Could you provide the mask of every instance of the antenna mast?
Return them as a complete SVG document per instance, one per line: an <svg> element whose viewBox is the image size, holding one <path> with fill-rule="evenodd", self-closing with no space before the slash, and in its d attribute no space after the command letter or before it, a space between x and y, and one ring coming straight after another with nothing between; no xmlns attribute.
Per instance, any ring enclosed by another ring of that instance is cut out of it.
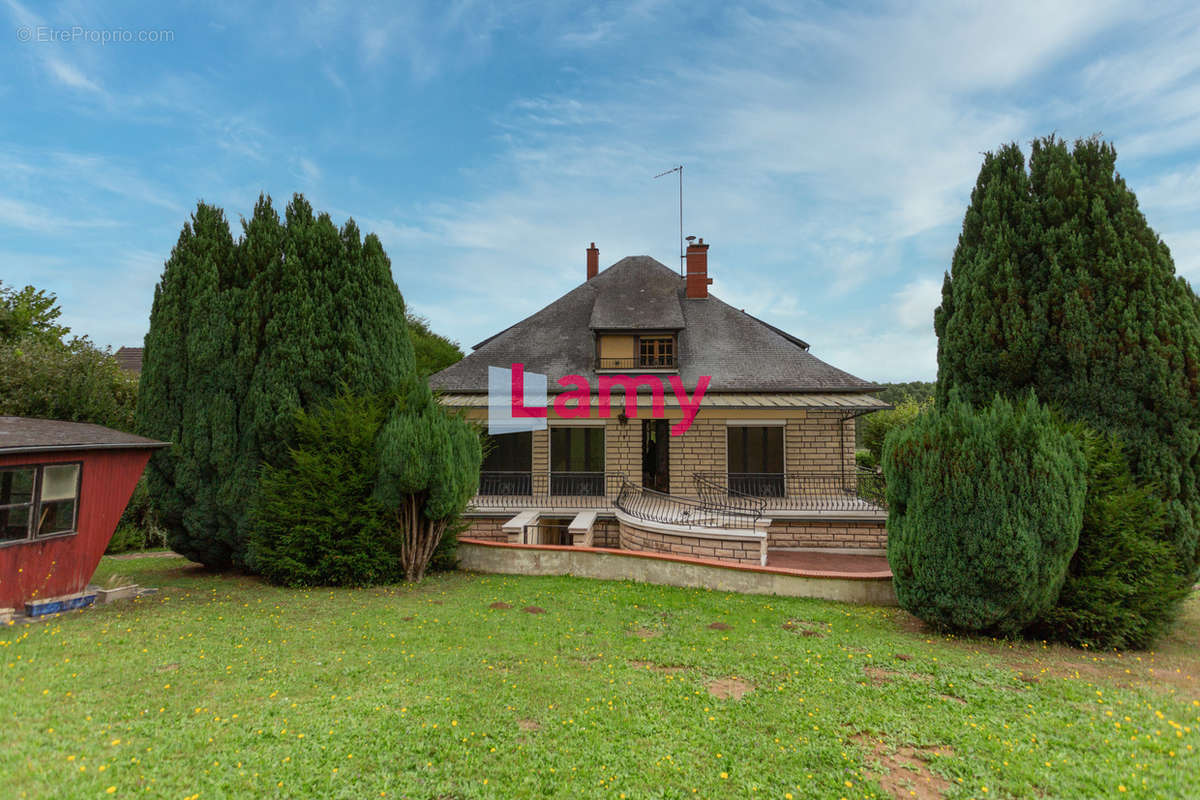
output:
<svg viewBox="0 0 1200 800"><path fill-rule="evenodd" d="M684 247L683 224L683 194L682 181L683 165L680 165L654 176L655 179L674 173L678 173L679 183L679 222L680 244L680 275L684 275L685 254Z"/></svg>

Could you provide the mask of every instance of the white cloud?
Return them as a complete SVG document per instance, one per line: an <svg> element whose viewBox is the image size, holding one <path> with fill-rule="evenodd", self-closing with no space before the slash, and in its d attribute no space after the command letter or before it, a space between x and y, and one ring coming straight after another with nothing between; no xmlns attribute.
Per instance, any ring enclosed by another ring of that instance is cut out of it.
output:
<svg viewBox="0 0 1200 800"><path fill-rule="evenodd" d="M52 56L45 56L44 61L51 74L60 82L69 87L75 89L83 90L99 94L104 94L103 89L74 66L59 58Z"/></svg>
<svg viewBox="0 0 1200 800"><path fill-rule="evenodd" d="M97 228L116 227L121 224L113 220L99 218L83 219L72 219L61 216L38 204L11 197L0 195L0 227L7 227L21 230L45 233L60 233L67 229L82 228Z"/></svg>
<svg viewBox="0 0 1200 800"><path fill-rule="evenodd" d="M321 179L322 173L319 167L312 159L305 157L299 157L296 161L296 174L302 181L309 185L314 184Z"/></svg>
<svg viewBox="0 0 1200 800"><path fill-rule="evenodd" d="M934 310L942 303L942 280L929 278L921 278L906 285L894 294L893 303L896 322L906 331L920 330L927 333L932 331Z"/></svg>

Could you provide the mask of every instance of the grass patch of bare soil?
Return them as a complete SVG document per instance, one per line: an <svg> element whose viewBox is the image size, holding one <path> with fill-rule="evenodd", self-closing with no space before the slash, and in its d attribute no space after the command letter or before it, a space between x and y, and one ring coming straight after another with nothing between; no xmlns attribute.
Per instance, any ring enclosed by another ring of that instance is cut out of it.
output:
<svg viewBox="0 0 1200 800"><path fill-rule="evenodd" d="M870 752L879 769L868 769L866 775L880 784L886 794L893 798L914 798L918 800L940 800L953 785L951 781L929 769L928 764L932 756L954 756L953 750L948 747L917 747L909 745L891 747L884 738L860 733L851 737L851 741Z"/></svg>
<svg viewBox="0 0 1200 800"><path fill-rule="evenodd" d="M746 681L736 677L727 677L711 681L707 686L709 694L719 699L727 699L740 700L755 689L753 685Z"/></svg>

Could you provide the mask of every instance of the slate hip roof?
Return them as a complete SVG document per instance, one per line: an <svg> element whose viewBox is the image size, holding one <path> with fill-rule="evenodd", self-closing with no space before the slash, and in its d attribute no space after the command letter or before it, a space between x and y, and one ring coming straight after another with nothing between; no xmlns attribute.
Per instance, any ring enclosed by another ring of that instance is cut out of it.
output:
<svg viewBox="0 0 1200 800"><path fill-rule="evenodd" d="M880 389L878 385L846 373L811 355L805 342L731 306L712 295L701 299L685 298L683 277L648 255L624 258L527 318L475 346L474 353L430 377L430 386L442 392L487 393L487 367L509 368L514 362L523 364L526 371L547 374L551 394L566 390L556 380L567 375L581 375L596 385L594 335L595 331L677 330L679 375L685 387L695 387L700 376L712 376L708 392L784 392L861 393Z"/></svg>

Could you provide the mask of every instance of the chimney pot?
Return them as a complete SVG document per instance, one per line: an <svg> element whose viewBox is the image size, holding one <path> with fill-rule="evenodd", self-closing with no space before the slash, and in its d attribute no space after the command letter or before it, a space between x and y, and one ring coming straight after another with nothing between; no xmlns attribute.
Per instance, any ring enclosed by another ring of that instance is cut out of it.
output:
<svg viewBox="0 0 1200 800"><path fill-rule="evenodd" d="M596 277L599 271L599 253L594 241L586 251L587 255L586 268L587 266L587 280L591 280L592 278Z"/></svg>

